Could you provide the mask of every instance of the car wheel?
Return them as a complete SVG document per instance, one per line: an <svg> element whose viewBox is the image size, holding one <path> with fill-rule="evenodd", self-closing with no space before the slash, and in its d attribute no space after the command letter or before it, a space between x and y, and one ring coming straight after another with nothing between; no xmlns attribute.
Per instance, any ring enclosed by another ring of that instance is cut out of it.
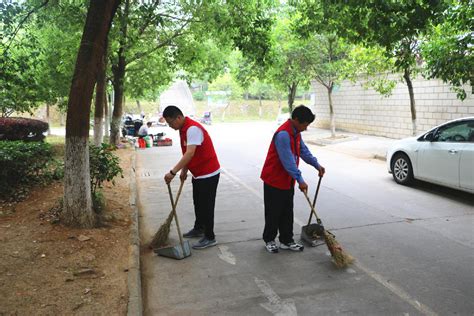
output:
<svg viewBox="0 0 474 316"><path fill-rule="evenodd" d="M407 185L413 182L413 171L412 166L410 160L406 154L402 153L397 153L392 160L391 166L392 174L394 179L398 184Z"/></svg>

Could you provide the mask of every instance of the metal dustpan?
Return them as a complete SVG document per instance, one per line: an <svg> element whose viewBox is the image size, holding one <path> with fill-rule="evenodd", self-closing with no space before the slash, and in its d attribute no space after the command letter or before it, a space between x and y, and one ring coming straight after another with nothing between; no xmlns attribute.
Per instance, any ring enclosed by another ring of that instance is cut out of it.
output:
<svg viewBox="0 0 474 316"><path fill-rule="evenodd" d="M303 226L301 230L301 240L302 240L310 245L310 246L315 247L324 244L324 226L320 224L311 224Z"/></svg>
<svg viewBox="0 0 474 316"><path fill-rule="evenodd" d="M318 183L317 190L316 190L309 219L307 225L302 226L301 233L301 240L309 244L310 246L315 247L324 244L324 232L325 230L321 220L317 215L314 209L316 202L321 182L322 177L320 177ZM317 223L311 224L313 212L316 218ZM307 197L306 192L305 195Z"/></svg>
<svg viewBox="0 0 474 316"><path fill-rule="evenodd" d="M177 214L176 209L176 205L174 202L171 190L170 184L168 182L168 191L171 202L172 208L177 229L180 242L178 245L170 247L159 248L154 250L155 253L161 256L167 257L179 260L183 259L191 255L191 248L188 240L184 241L183 240L180 228Z"/></svg>
<svg viewBox="0 0 474 316"><path fill-rule="evenodd" d="M154 249L154 251L157 255L175 259L180 260L190 256L191 254L191 248L190 244L188 240L185 240L185 241L175 246L162 248Z"/></svg>

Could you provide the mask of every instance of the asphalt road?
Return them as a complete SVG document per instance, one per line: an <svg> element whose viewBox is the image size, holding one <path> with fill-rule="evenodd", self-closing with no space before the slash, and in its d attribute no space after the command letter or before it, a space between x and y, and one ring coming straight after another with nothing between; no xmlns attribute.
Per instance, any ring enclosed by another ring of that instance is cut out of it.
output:
<svg viewBox="0 0 474 316"><path fill-rule="evenodd" d="M144 287L145 315L207 315L211 314L260 315L332 315L341 313L353 315L472 315L474 310L474 199L473 195L419 182L415 187L405 187L395 184L382 161L339 152L330 146L310 148L328 172L323 180L317 204L317 210L327 229L336 234L338 240L357 260L349 269L337 270L332 263L326 247L307 248L301 253L280 252L272 255L265 251L261 236L263 228L263 185L259 176L273 130L278 126L268 123L215 124L208 129L213 139L222 167L216 205L215 230L219 246L194 252L192 256L181 261L156 256L144 249L142 256L142 282ZM137 150L137 169L142 243L148 241L169 213L171 204L162 177L180 158L176 131L166 130L175 140L175 146ZM194 221L190 180L187 182L178 206L182 231L188 230ZM295 237L299 238L301 227L308 219L309 208L301 192L295 192ZM316 171L302 162L303 175L310 186L310 195L314 194L317 177ZM170 235L176 243L177 236L174 226ZM172 187L175 193L178 185L176 180Z"/></svg>

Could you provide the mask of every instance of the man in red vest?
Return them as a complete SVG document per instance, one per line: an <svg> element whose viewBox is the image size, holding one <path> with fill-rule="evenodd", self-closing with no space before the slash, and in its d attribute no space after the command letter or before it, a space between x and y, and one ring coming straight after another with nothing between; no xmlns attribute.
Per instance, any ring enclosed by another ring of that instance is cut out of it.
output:
<svg viewBox="0 0 474 316"><path fill-rule="evenodd" d="M191 246L195 249L203 249L217 245L214 232L214 213L216 193L220 174L220 166L210 137L206 130L197 122L183 115L182 111L177 106L167 106L163 113L163 117L171 128L179 130L181 147L183 155L176 165L164 177L166 183L170 183L177 173L181 170L180 177L182 181L186 180L188 169L193 177L192 181L193 189L193 199L196 219L194 226L191 230L182 235L187 238L198 237L202 237L199 241Z"/></svg>
<svg viewBox="0 0 474 316"><path fill-rule="evenodd" d="M263 234L266 250L271 253L277 253L279 249L301 251L305 248L303 245L294 241L293 236L293 209L294 187L295 182L298 182L299 189L306 192L308 187L302 176L301 172L298 168L300 158L317 169L320 177L324 175L325 169L311 153L301 138L301 132L306 130L309 124L314 121L315 116L310 109L302 105L300 105L293 110L291 118L281 125L275 133L272 140L261 174L261 178L264 182L264 193L265 225ZM275 242L278 231L280 244L279 248Z"/></svg>

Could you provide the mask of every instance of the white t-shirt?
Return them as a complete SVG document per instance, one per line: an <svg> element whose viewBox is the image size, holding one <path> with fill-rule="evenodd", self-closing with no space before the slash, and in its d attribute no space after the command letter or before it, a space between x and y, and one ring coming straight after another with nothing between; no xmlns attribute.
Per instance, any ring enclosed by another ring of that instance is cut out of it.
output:
<svg viewBox="0 0 474 316"><path fill-rule="evenodd" d="M185 145L193 145L200 146L204 140L204 136L202 130L196 126L193 126L189 127L186 134L187 136L187 144ZM198 179L208 178L218 174L221 170L219 169L209 174L204 175L196 177L193 178Z"/></svg>

